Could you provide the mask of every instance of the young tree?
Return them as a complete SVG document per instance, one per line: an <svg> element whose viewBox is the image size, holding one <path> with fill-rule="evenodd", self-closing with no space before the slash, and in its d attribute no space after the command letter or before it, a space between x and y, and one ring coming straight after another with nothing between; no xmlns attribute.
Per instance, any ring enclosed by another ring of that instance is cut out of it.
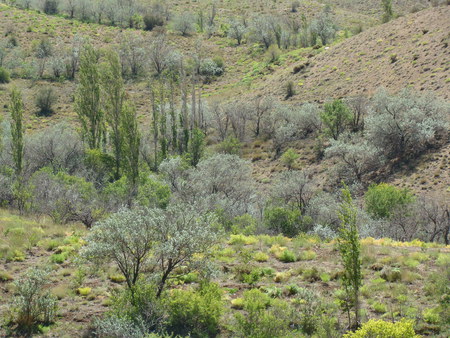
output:
<svg viewBox="0 0 450 338"><path fill-rule="evenodd" d="M121 170L123 147L123 143L124 139L122 133L122 129L124 110L124 104L125 96L124 83L122 76L120 61L117 53L111 51L107 54L106 61L106 65L102 68L101 75L101 84L103 96L105 113L105 117L111 132L112 143L115 162L115 171L114 175L116 180L120 178Z"/></svg>
<svg viewBox="0 0 450 338"><path fill-rule="evenodd" d="M188 36L194 33L195 29L194 25L195 19L193 15L190 13L186 12L180 14L174 18L172 24L172 28L176 31L178 31L183 37Z"/></svg>
<svg viewBox="0 0 450 338"><path fill-rule="evenodd" d="M330 103L325 103L324 110L320 116L326 128L325 132L331 137L335 140L337 140L340 134L348 127L352 120L352 115L347 105L338 99Z"/></svg>
<svg viewBox="0 0 450 338"><path fill-rule="evenodd" d="M126 175L129 181L131 193L130 194L130 200L128 204L131 204L132 198L137 195L139 175L139 153L141 136L138 127L136 110L128 101L124 106L122 124L122 132L124 139L124 151L126 163Z"/></svg>
<svg viewBox="0 0 450 338"><path fill-rule="evenodd" d="M352 199L349 189L346 186L342 191L342 196L343 200L338 213L341 224L339 231L338 246L344 268L344 273L342 283L348 299L351 305L348 307L348 313L349 327L352 327L350 314L350 306L354 307L355 317L355 325L357 328L360 324L360 313L359 291L362 284L361 258L360 255L361 247L359 237L357 222L357 208Z"/></svg>
<svg viewBox="0 0 450 338"><path fill-rule="evenodd" d="M322 45L326 45L334 38L336 33L336 29L330 17L330 15L326 10L320 14L318 18L314 20L311 24L311 29L312 33L317 35L321 39Z"/></svg>
<svg viewBox="0 0 450 338"><path fill-rule="evenodd" d="M100 88L100 73L98 67L98 54L91 45L87 45L84 49L81 56L80 65L80 73L79 82L75 96L75 110L78 115L82 128L82 136L87 142L89 149L100 149L104 133L104 115L101 109L100 98L101 91Z"/></svg>
<svg viewBox="0 0 450 338"><path fill-rule="evenodd" d="M23 119L24 105L22 99L22 94L18 89L14 88L11 92L10 97L10 113L12 121L11 126L11 147L14 165L14 169L15 173L17 179L21 179L24 165L23 161L24 155L24 136L25 130L23 124Z"/></svg>
<svg viewBox="0 0 450 338"><path fill-rule="evenodd" d="M228 37L237 40L237 45L241 45L243 39L247 31L247 28L240 21L235 19L231 19L229 24Z"/></svg>

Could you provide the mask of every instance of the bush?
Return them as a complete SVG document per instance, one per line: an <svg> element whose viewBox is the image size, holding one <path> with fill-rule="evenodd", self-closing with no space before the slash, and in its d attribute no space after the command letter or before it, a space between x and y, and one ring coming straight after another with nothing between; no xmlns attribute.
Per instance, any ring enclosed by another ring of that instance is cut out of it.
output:
<svg viewBox="0 0 450 338"><path fill-rule="evenodd" d="M348 106L341 100L337 99L332 102L325 104L323 113L320 116L325 126L325 132L327 136L331 137L335 140L337 140L340 134L344 132L350 125L353 117L351 112Z"/></svg>
<svg viewBox="0 0 450 338"><path fill-rule="evenodd" d="M203 283L198 290L172 290L170 295L169 306L169 330L175 334L199 336L216 336L219 326L219 320L224 310L222 298L222 292L219 286L213 283L209 284Z"/></svg>
<svg viewBox="0 0 450 338"><path fill-rule="evenodd" d="M148 31L150 31L154 29L155 27L164 25L164 18L158 15L152 14L146 14L143 18L144 25L144 29Z"/></svg>
<svg viewBox="0 0 450 338"><path fill-rule="evenodd" d="M241 151L242 144L240 142L236 137L232 136L227 136L227 138L225 138L225 140L218 144L218 149L217 147L218 152L226 154L239 155L240 155Z"/></svg>
<svg viewBox="0 0 450 338"><path fill-rule="evenodd" d="M0 84L10 83L10 76L9 72L5 69L1 67L0 68Z"/></svg>
<svg viewBox="0 0 450 338"><path fill-rule="evenodd" d="M318 328L320 316L323 310L322 302L318 295L314 292L304 288L299 288L295 290L296 297L293 301L294 306L297 311L298 318L299 318L298 322L300 327L303 332L311 336Z"/></svg>
<svg viewBox="0 0 450 338"><path fill-rule="evenodd" d="M399 207L406 206L414 201L414 195L406 189L402 189L385 183L381 183L377 185L372 183L365 195L366 209L372 216L378 219L385 218L390 218Z"/></svg>
<svg viewBox="0 0 450 338"><path fill-rule="evenodd" d="M269 257L266 253L262 252L259 251L254 254L254 260L258 262L264 262L268 261Z"/></svg>
<svg viewBox="0 0 450 338"><path fill-rule="evenodd" d="M45 14L53 15L58 13L58 2L55 0L45 0L43 6L43 10Z"/></svg>
<svg viewBox="0 0 450 338"><path fill-rule="evenodd" d="M45 87L47 88L41 88L37 94L35 101L35 103L39 110L37 115L43 116L47 116L52 114L53 112L52 105L56 102L57 98L53 91L53 89L49 87Z"/></svg>
<svg viewBox="0 0 450 338"><path fill-rule="evenodd" d="M264 217L267 227L271 230L278 234L281 233L286 236L290 237L294 237L298 234L300 226L301 220L301 215L300 211L296 210L290 210L285 208L279 207L274 207L265 209Z"/></svg>
<svg viewBox="0 0 450 338"><path fill-rule="evenodd" d="M23 277L14 282L16 289L16 296L14 297L13 306L16 313L15 321L21 329L31 332L36 328L38 324L51 324L55 318L57 307L57 299L49 293L49 291L44 289L48 282L48 272L36 268L32 268L27 271Z"/></svg>
<svg viewBox="0 0 450 338"><path fill-rule="evenodd" d="M362 327L356 331L352 333L345 334L343 338L362 338L366 337L389 338L415 338L420 336L415 334L414 329L414 325L413 321L404 320L395 323L372 319L366 323L362 325Z"/></svg>
<svg viewBox="0 0 450 338"><path fill-rule="evenodd" d="M283 250L281 254L278 258L281 261L285 263L295 262L297 259L294 253L291 251L287 249L285 250Z"/></svg>
<svg viewBox="0 0 450 338"><path fill-rule="evenodd" d="M243 307L244 313L235 313L235 325L232 327L237 337L270 338L284 336L288 331L292 316L292 309L288 303L277 299L271 299L269 295L263 293L256 289L244 291L243 298Z"/></svg>
<svg viewBox="0 0 450 338"><path fill-rule="evenodd" d="M299 156L295 151L294 149L290 148L284 152L280 159L281 163L286 166L289 170L292 169L295 164L295 163L299 157Z"/></svg>
<svg viewBox="0 0 450 338"><path fill-rule="evenodd" d="M294 84L292 81L289 81L286 85L286 93L285 97L286 99L290 98L296 94Z"/></svg>

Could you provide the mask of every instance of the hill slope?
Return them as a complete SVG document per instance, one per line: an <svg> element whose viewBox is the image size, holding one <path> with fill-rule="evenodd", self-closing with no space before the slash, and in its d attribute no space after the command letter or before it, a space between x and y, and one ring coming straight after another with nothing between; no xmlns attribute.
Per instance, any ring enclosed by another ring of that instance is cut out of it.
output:
<svg viewBox="0 0 450 338"><path fill-rule="evenodd" d="M450 6L445 7L432 8L394 20L388 23L372 28L331 47L318 55L275 73L267 79L262 86L262 91L267 94L275 92L278 96L283 96L286 83L290 81L295 82L297 95L292 99L304 101L322 101L328 98L334 98L362 94L371 96L378 87L382 86L394 91L409 86L421 91L426 90L434 91L438 95L445 99L450 99ZM295 74L293 68L305 65L304 69Z"/></svg>

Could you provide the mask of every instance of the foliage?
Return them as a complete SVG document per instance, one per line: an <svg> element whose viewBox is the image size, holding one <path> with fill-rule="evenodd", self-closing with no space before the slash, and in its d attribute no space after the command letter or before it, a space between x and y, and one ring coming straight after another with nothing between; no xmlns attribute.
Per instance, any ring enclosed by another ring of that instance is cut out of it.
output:
<svg viewBox="0 0 450 338"><path fill-rule="evenodd" d="M293 301L293 305L297 313L299 320L298 324L303 332L309 335L311 335L318 329L320 316L323 311L323 306L322 302L317 293L313 291L303 288L298 288L295 293L295 297Z"/></svg>
<svg viewBox="0 0 450 338"><path fill-rule="evenodd" d="M178 32L183 36L188 36L194 33L195 29L194 24L195 20L194 16L190 13L186 12L182 13L181 13L175 17L171 23L172 27L172 29Z"/></svg>
<svg viewBox="0 0 450 338"><path fill-rule="evenodd" d="M292 318L292 309L289 304L283 301L271 298L267 295L256 289L244 291L243 298L243 307L244 313L235 313L235 324L232 328L237 337L250 337L257 338L282 337L287 333L289 326L290 319Z"/></svg>
<svg viewBox="0 0 450 338"><path fill-rule="evenodd" d="M352 333L348 333L343 336L346 338L361 338L365 337L374 336L381 338L415 338L420 336L415 334L414 329L414 325L413 321L404 320L395 323L372 319L362 325L362 327L356 331Z"/></svg>
<svg viewBox="0 0 450 338"><path fill-rule="evenodd" d="M299 157L299 156L295 151L294 149L290 148L284 152L280 159L281 163L286 166L289 170L291 170L295 164L295 163Z"/></svg>
<svg viewBox="0 0 450 338"><path fill-rule="evenodd" d="M53 113L53 109L52 107L56 100L57 99L51 87L45 87L40 89L36 96L35 103L39 110L37 115L43 116L47 116L52 114Z"/></svg>
<svg viewBox="0 0 450 338"><path fill-rule="evenodd" d="M272 207L266 209L264 213L264 217L266 225L269 229L277 234L281 233L286 236L291 237L295 237L301 229L301 215L300 211L296 210L290 210L285 208L279 207Z"/></svg>
<svg viewBox="0 0 450 338"><path fill-rule="evenodd" d="M14 282L16 289L16 295L13 301L13 306L17 314L15 320L19 327L27 332L32 332L39 323L48 324L52 323L55 318L57 309L57 301L55 297L50 294L46 288L48 281L48 272L36 268L32 268L26 271L23 277Z"/></svg>
<svg viewBox="0 0 450 338"><path fill-rule="evenodd" d="M356 325L359 325L359 290L362 284L361 258L360 256L361 246L359 238L357 223L357 210L347 186L342 191L343 200L339 212L339 218L341 221L341 225L339 230L338 245L338 249L340 253L345 272L342 279L344 289L348 297L355 308ZM351 326L350 311L349 309L348 312L349 326Z"/></svg>
<svg viewBox="0 0 450 338"><path fill-rule="evenodd" d="M219 320L224 310L222 298L222 291L218 285L213 283L201 283L198 290L187 290L175 289L170 292L169 305L169 328L173 333L178 334L185 335L189 334L196 337L211 337L217 334L219 327Z"/></svg>
<svg viewBox="0 0 450 338"><path fill-rule="evenodd" d="M0 68L0 84L10 83L10 76L9 72L5 69L1 67Z"/></svg>
<svg viewBox="0 0 450 338"><path fill-rule="evenodd" d="M337 99L330 103L326 103L324 106L324 110L320 116L325 126L325 133L329 136L336 140L338 139L340 134L346 130L346 129L352 121L352 115L347 105L341 100Z"/></svg>
<svg viewBox="0 0 450 338"><path fill-rule="evenodd" d="M389 22L394 16L394 14L392 6L392 0L383 0L381 1L384 14L383 12L382 22L385 23Z"/></svg>
<svg viewBox="0 0 450 338"><path fill-rule="evenodd" d="M448 123L445 117L450 113L450 107L447 103L436 98L431 94L420 94L416 93L411 90L403 90L397 95L389 95L387 91L382 89L378 91L372 100L372 106L366 119L365 124L365 128L368 140L376 147L383 150L386 157L390 159L397 158L405 160L412 158L416 156L429 147L436 143L439 136L447 134L446 128Z"/></svg>
<svg viewBox="0 0 450 338"><path fill-rule="evenodd" d="M236 155L240 155L241 151L242 144L241 143L236 137L230 135L225 138L222 142L218 144L218 152L226 154Z"/></svg>
<svg viewBox="0 0 450 338"><path fill-rule="evenodd" d="M370 186L365 194L366 209L374 218L390 218L398 208L408 205L414 201L414 195L406 189L402 189L385 183L381 183L377 185L373 184Z"/></svg>

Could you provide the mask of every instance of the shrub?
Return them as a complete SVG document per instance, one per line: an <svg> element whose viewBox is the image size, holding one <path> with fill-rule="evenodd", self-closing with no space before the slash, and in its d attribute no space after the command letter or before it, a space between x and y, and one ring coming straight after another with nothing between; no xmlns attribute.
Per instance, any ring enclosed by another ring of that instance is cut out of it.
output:
<svg viewBox="0 0 450 338"><path fill-rule="evenodd" d="M45 0L43 4L43 10L45 14L54 15L58 13L58 2L55 0Z"/></svg>
<svg viewBox="0 0 450 338"><path fill-rule="evenodd" d="M230 235L230 239L228 242L228 244L233 245L251 245L257 243L257 238L253 236L247 236L240 234L236 235Z"/></svg>
<svg viewBox="0 0 450 338"><path fill-rule="evenodd" d="M366 210L373 216L378 219L391 217L397 208L404 206L413 202L414 198L413 194L406 189L402 189L385 183L381 183L377 185L372 183L365 195Z"/></svg>
<svg viewBox="0 0 450 338"><path fill-rule="evenodd" d="M53 111L52 107L55 102L56 102L57 98L53 91L53 89L49 87L44 87L46 88L41 88L37 94L35 101L35 103L39 110L37 115L44 116L52 115Z"/></svg>
<svg viewBox="0 0 450 338"><path fill-rule="evenodd" d="M0 84L10 83L10 76L9 72L5 69L1 67L0 68Z"/></svg>
<svg viewBox="0 0 450 338"><path fill-rule="evenodd" d="M283 250L281 254L278 258L281 261L285 263L295 262L297 259L295 255L292 251L285 249L287 250Z"/></svg>
<svg viewBox="0 0 450 338"><path fill-rule="evenodd" d="M296 94L295 89L294 83L291 81L289 81L286 85L286 93L285 98L287 99L292 97Z"/></svg>
<svg viewBox="0 0 450 338"><path fill-rule="evenodd" d="M159 15L151 14L146 14L143 18L144 25L144 29L148 31L150 31L154 29L155 27L164 25L164 18Z"/></svg>
<svg viewBox="0 0 450 338"><path fill-rule="evenodd" d="M277 299L272 299L267 295L256 289L244 291L243 298L244 303L243 307L244 313L235 313L235 324L232 328L237 337L269 338L282 336L288 332L289 326L292 316L292 309L288 303Z"/></svg>
<svg viewBox="0 0 450 338"><path fill-rule="evenodd" d="M219 326L219 320L224 308L222 298L222 292L219 286L213 283L209 284L203 283L198 290L172 290L170 295L169 306L169 328L173 333L182 335L205 336L213 336L217 334Z"/></svg>
<svg viewBox="0 0 450 338"><path fill-rule="evenodd" d="M266 253L262 252L259 251L254 254L254 257L255 261L260 262L266 262L269 258L269 257Z"/></svg>
<svg viewBox="0 0 450 338"><path fill-rule="evenodd" d="M57 299L53 296L45 288L48 283L48 272L36 268L32 268L27 271L23 277L14 282L16 289L16 295L13 301L13 306L16 313L15 321L20 328L30 332L39 324L48 324L52 323L55 317L57 308Z"/></svg>
<svg viewBox="0 0 450 338"><path fill-rule="evenodd" d="M290 148L284 152L280 159L281 163L287 167L288 169L292 169L299 156L295 151L294 149Z"/></svg>
<svg viewBox="0 0 450 338"><path fill-rule="evenodd" d="M242 144L240 142L236 137L232 136L227 136L227 138L225 138L225 140L218 144L217 150L221 153L235 155L240 155L241 151Z"/></svg>
<svg viewBox="0 0 450 338"><path fill-rule="evenodd" d="M353 117L351 112L348 106L341 100L337 99L324 105L324 110L320 116L325 126L325 132L328 136L334 138L332 139L337 140L340 134L344 132L350 125Z"/></svg>
<svg viewBox="0 0 450 338"><path fill-rule="evenodd" d="M322 302L318 295L314 292L310 290L303 288L299 288L296 293L295 299L293 300L293 304L297 312L299 326L303 332L311 336L318 328L320 317L323 310Z"/></svg>
<svg viewBox="0 0 450 338"><path fill-rule="evenodd" d="M395 323L372 319L366 323L363 324L361 328L354 332L350 333L344 335L344 338L362 338L366 337L389 338L415 338L420 336L415 334L414 329L414 325L413 321L404 320Z"/></svg>
<svg viewBox="0 0 450 338"><path fill-rule="evenodd" d="M423 318L426 323L431 324L438 324L440 321L440 308L438 307L434 308L432 308L424 309L422 313Z"/></svg>
<svg viewBox="0 0 450 338"><path fill-rule="evenodd" d="M184 12L175 17L172 22L172 28L183 36L188 36L195 32L195 28L194 24L195 20L194 16L190 13L188 13Z"/></svg>
<svg viewBox="0 0 450 338"><path fill-rule="evenodd" d="M317 256L315 252L311 250L305 250L307 251L302 251L299 257L300 260L314 260L316 257Z"/></svg>
<svg viewBox="0 0 450 338"><path fill-rule="evenodd" d="M290 210L285 208L279 207L272 207L265 210L264 215L265 222L268 228L276 233L281 233L286 236L290 237L294 237L298 234L300 226L301 220L301 214L299 210Z"/></svg>

